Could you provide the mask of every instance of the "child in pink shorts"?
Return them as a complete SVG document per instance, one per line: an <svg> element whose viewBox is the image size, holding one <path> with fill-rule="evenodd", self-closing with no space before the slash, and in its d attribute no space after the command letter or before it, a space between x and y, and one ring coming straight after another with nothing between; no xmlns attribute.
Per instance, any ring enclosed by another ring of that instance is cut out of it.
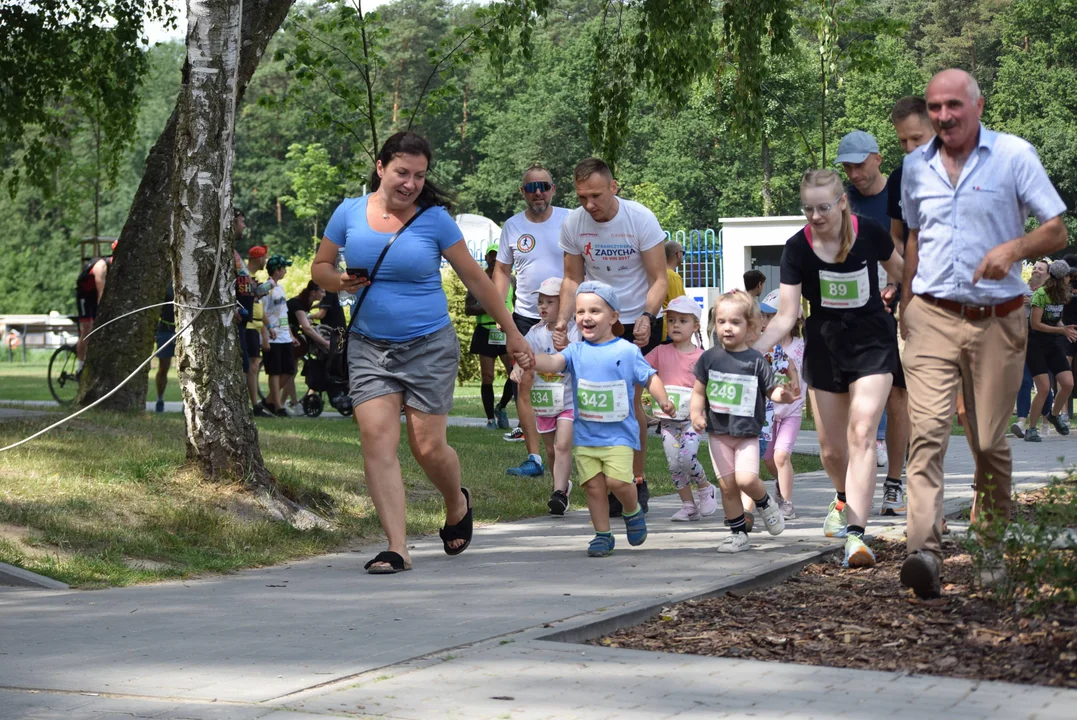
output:
<svg viewBox="0 0 1077 720"><path fill-rule="evenodd" d="M677 411L674 417L668 417L658 408L653 414L660 419L659 427L671 477L682 501L682 506L670 519L675 522L695 521L714 514L718 510L715 489L708 481L698 458L700 436L692 426L689 417L690 398L695 383L694 366L703 353L703 349L692 342L693 335L699 336L701 309L695 301L685 296L672 299L666 309L666 317L671 343L659 345L644 357L656 371ZM698 500L693 496L692 485L698 490Z"/></svg>
<svg viewBox="0 0 1077 720"><path fill-rule="evenodd" d="M690 408L692 425L698 432L707 431L711 456L721 491L723 507L732 534L717 548L719 553L734 553L750 549L748 529L741 497L742 491L755 503L770 534L776 535L784 531L784 520L776 502L767 491L759 477L760 450L759 438L765 416L766 398L778 403L792 403L799 395L799 385L792 388L776 377L762 354L748 345L748 339L760 329L760 311L753 298L743 291L736 290L720 296L715 304L716 331L720 344L705 352L694 366L695 379Z"/></svg>
<svg viewBox="0 0 1077 720"><path fill-rule="evenodd" d="M776 375L785 376L791 385L800 387L800 396L791 404L775 404L768 401L768 411L772 416L769 442L763 459L770 473L776 477L778 489L777 502L785 520L795 519L796 515L792 500L794 474L791 457L801 428L806 387L802 372L805 346L804 340L800 336L801 323L799 319L790 332L783 338L765 355ZM760 302L763 331L778 312L779 294L775 289Z"/></svg>
<svg viewBox="0 0 1077 720"><path fill-rule="evenodd" d="M553 468L554 490L547 504L550 515L563 516L568 510L572 484L569 478L572 466L574 407L571 375L567 373L537 374L530 394L536 417L537 428L545 444L548 464ZM539 285L537 305L541 321L530 329L525 338L536 354L552 355L556 353L552 337L552 329L558 318L561 278L548 278ZM570 343L582 341L582 337L575 323L569 322L568 339ZM519 383L523 372L517 365L510 377Z"/></svg>

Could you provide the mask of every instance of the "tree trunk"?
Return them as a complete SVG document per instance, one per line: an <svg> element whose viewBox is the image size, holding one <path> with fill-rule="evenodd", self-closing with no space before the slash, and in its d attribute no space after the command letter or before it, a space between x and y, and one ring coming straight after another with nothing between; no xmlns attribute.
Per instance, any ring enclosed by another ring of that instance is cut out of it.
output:
<svg viewBox="0 0 1077 720"><path fill-rule="evenodd" d="M763 212L763 216L769 216L773 214L774 208L772 186L772 165L769 145L764 134L761 143L761 163L763 176L762 179L762 190Z"/></svg>
<svg viewBox="0 0 1077 720"><path fill-rule="evenodd" d="M247 410L247 396L238 347L232 212L232 179L241 11L240 0L188 0L187 57L179 100L171 193L173 237L171 251L175 292L179 375L186 420L188 459L199 464L206 478L244 477L251 473L255 482L270 480L263 465L252 415ZM223 310L196 310L197 306L223 306Z"/></svg>
<svg viewBox="0 0 1077 720"><path fill-rule="evenodd" d="M172 208L170 202L177 113L175 109L147 158L144 174L122 231L97 317L97 326L148 305L160 303L164 298L170 273L168 246L172 221ZM89 340L86 366L83 372L79 403L84 406L103 397L115 388L154 351L154 332L159 316L159 311L143 311L118 320ZM243 0L242 46L237 83L237 106L268 43L285 18L295 0ZM99 406L107 409L124 411L143 410L146 397L148 374L142 371ZM233 272L229 265L224 271Z"/></svg>

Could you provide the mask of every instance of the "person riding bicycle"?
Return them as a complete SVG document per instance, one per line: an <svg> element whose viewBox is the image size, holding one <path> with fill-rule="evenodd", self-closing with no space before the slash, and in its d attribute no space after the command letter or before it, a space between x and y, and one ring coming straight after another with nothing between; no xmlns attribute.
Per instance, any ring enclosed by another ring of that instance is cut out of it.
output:
<svg viewBox="0 0 1077 720"><path fill-rule="evenodd" d="M103 257L98 256L90 259L83 267L76 280L76 300L79 338L76 348L77 363L76 372L80 372L85 364L86 350L86 337L93 329L98 307L105 288L106 280L113 256ZM114 241L111 246L112 252L116 249L118 241Z"/></svg>

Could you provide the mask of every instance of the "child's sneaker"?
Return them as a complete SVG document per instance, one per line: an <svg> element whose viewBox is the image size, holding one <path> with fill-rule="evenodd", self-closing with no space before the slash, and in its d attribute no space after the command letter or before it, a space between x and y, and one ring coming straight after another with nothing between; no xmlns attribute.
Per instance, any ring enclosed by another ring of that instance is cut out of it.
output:
<svg viewBox="0 0 1077 720"><path fill-rule="evenodd" d="M737 532L729 535L717 548L717 552L722 554L737 553L750 549L750 543L748 534Z"/></svg>
<svg viewBox="0 0 1077 720"><path fill-rule="evenodd" d="M796 519L796 513L793 504L789 501L783 498L778 498L778 507L784 519L789 520Z"/></svg>
<svg viewBox="0 0 1077 720"><path fill-rule="evenodd" d="M694 501L683 501L682 506L677 512L672 515L671 521L676 522L681 522L696 521L700 519L701 515Z"/></svg>
<svg viewBox="0 0 1077 720"><path fill-rule="evenodd" d="M587 552L589 557L605 557L609 555L613 552L615 541L612 534L597 534L589 544Z"/></svg>
<svg viewBox="0 0 1077 720"><path fill-rule="evenodd" d="M716 491L714 485L710 485L699 490L698 495L698 511L701 516L705 517L709 517L716 513L718 506L716 498Z"/></svg>
<svg viewBox="0 0 1077 720"><path fill-rule="evenodd" d="M855 567L874 567L876 563L875 557L873 551L864 542L861 536L854 534L847 536L845 547L844 557L842 567L846 568Z"/></svg>
<svg viewBox="0 0 1077 720"><path fill-rule="evenodd" d="M827 537L845 537L847 533L847 515L845 503L835 498L829 506L828 514L824 523L824 535Z"/></svg>
<svg viewBox="0 0 1077 720"><path fill-rule="evenodd" d="M631 546L638 546L643 544L647 537L647 526L644 512L641 510L634 515L630 516L623 516L625 524L628 541Z"/></svg>
<svg viewBox="0 0 1077 720"><path fill-rule="evenodd" d="M785 525L784 520L777 502L771 497L767 506L759 510L768 532L772 535L777 535L784 531Z"/></svg>
<svg viewBox="0 0 1077 720"><path fill-rule="evenodd" d="M554 490L547 504L551 515L562 516L569 510L569 495L563 491Z"/></svg>

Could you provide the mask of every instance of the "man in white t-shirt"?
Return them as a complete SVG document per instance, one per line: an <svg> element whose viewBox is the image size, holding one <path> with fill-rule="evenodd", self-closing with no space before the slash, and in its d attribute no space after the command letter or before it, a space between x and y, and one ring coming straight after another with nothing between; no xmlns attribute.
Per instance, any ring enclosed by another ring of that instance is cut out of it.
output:
<svg viewBox="0 0 1077 720"><path fill-rule="evenodd" d="M550 172L540 165L532 165L523 175L521 188L526 210L511 217L503 226L493 277L494 283L503 297L507 297L513 270L516 274L515 308L512 316L518 330L524 336L540 321L537 307L538 287L547 279L561 277L563 272L563 252L559 245L561 225L568 213L568 209L552 206L552 200L556 190ZM519 384L516 402L520 426L505 436L507 440L525 440L528 457L521 465L507 470L508 474L516 476L542 476L544 471L535 416L530 400L530 391L535 373L526 372Z"/></svg>
<svg viewBox="0 0 1077 720"><path fill-rule="evenodd" d="M668 287L664 246L666 236L653 212L639 203L617 197L618 184L606 162L596 158L588 158L577 166L574 174L575 186L580 206L570 212L561 227L560 245L564 253L564 279L561 292L560 315L554 334L555 347L561 349L567 345L567 322L575 314L575 290L584 279L600 281L610 285L617 294L621 304L620 321L624 327L624 338L637 344L644 354L660 344L662 327L658 317L666 297ZM633 469L641 506L646 511L649 494L644 476L647 422L642 405L642 389L636 387L635 408L641 436L641 450L634 454ZM611 515L619 515L620 506L611 504Z"/></svg>

